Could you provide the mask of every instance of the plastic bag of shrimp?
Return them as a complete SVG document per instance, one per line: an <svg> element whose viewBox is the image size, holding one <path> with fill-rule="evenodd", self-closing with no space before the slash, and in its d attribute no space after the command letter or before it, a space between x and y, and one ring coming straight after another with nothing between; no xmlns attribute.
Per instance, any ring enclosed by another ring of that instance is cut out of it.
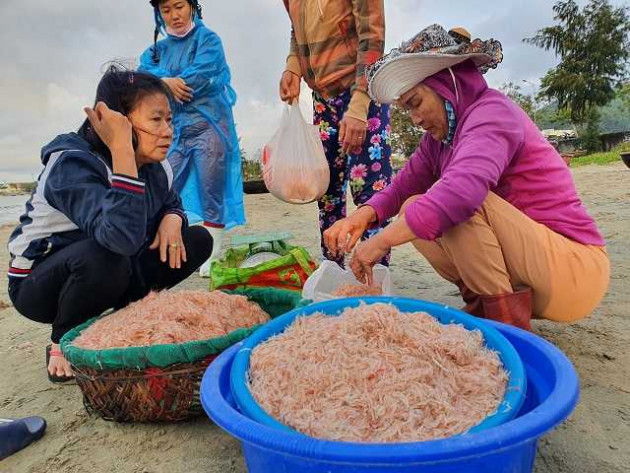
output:
<svg viewBox="0 0 630 473"><path fill-rule="evenodd" d="M324 260L321 264L319 268L308 278L304 285L302 293L303 299L308 299L317 302L339 298L348 297L374 296L385 295L393 295L393 287L389 268L379 264L374 266L373 271L374 280L372 285L368 286L360 282L356 279L351 271L342 268L337 264L328 260Z"/></svg>

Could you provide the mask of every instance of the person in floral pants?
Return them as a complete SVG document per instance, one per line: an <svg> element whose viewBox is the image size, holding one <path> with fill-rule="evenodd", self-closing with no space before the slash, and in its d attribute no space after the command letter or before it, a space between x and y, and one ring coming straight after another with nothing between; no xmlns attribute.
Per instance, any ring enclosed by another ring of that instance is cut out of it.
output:
<svg viewBox="0 0 630 473"><path fill-rule="evenodd" d="M339 123L350 101L351 95L349 91L327 100L317 93L313 93L314 115L314 123L318 127L330 169L330 184L324 196L318 201L320 230L322 234L337 221L346 217L346 190L349 184L354 203L357 207L368 201L374 194L390 185L392 176L390 134L390 115L389 106L383 105L379 106L372 102L368 108L366 137L362 145L353 149L347 155L342 152L339 137ZM344 257L331 254L324 244L322 238L322 251L325 258L344 266ZM377 227L367 231L363 236L363 241L381 230ZM380 263L389 265L390 255L389 252Z"/></svg>
<svg viewBox="0 0 630 473"><path fill-rule="evenodd" d="M282 0L291 21L290 47L279 89L281 100L291 103L299 97L302 78L314 92L314 123L319 127L330 168L331 179L329 189L319 202L319 213L323 256L343 266L345 254L334 255L328 251L323 243L323 233L338 220L346 217L346 190L348 182L355 202L359 205L390 184L391 176L389 133L389 107L376 105L367 94L366 68L382 57L385 43L384 0L338 0L326 2L306 0ZM365 238L378 231L377 227L363 236ZM389 254L382 260L388 264ZM344 248L343 252L349 252L353 248Z"/></svg>

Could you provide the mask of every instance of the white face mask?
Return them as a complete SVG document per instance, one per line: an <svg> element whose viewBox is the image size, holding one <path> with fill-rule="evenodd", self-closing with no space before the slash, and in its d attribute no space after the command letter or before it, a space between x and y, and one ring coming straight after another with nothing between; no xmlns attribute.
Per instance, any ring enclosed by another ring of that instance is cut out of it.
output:
<svg viewBox="0 0 630 473"><path fill-rule="evenodd" d="M184 27L177 29L173 29L167 26L166 28L166 32L170 35L180 38L184 37L190 33L194 27L195 25L191 18L191 20L188 25Z"/></svg>

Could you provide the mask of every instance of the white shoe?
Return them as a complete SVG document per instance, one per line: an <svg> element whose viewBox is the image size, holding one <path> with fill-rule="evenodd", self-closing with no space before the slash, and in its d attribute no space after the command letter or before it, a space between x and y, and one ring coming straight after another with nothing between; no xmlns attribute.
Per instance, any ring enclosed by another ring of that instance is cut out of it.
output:
<svg viewBox="0 0 630 473"><path fill-rule="evenodd" d="M224 228L216 228L204 226L204 227L211 235L213 239L213 245L212 252L209 259L203 263L199 270L199 275L204 278L210 277L210 270L212 262L219 259L221 254L224 231Z"/></svg>
<svg viewBox="0 0 630 473"><path fill-rule="evenodd" d="M207 261L203 263L199 269L199 273L200 277L205 278L209 278L210 276L210 272L211 262L209 258Z"/></svg>

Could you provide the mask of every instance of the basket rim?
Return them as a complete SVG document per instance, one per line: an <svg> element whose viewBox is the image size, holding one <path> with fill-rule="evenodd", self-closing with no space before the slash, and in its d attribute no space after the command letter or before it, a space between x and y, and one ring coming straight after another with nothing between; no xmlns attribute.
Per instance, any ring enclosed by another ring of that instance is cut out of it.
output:
<svg viewBox="0 0 630 473"><path fill-rule="evenodd" d="M204 371L207 367L217 356L211 355L196 362L174 364L164 368L157 368L161 370L149 373L146 370L157 367L150 367L143 370L137 370L130 368L106 370L99 370L93 367L78 367L71 364L71 367L76 378L92 382L97 381L130 381L185 374L194 373L200 371ZM137 371L139 374L131 375L117 376L114 374L121 371ZM84 369L89 369L97 371L98 375L92 375L85 373ZM173 369L169 369L170 367L189 365L189 368ZM203 362L207 360L207 364Z"/></svg>
<svg viewBox="0 0 630 473"><path fill-rule="evenodd" d="M141 370L152 367L163 368L176 364L197 362L208 356L217 355L236 343L246 338L265 324L257 324L249 328L240 328L220 337L192 341L176 344L164 344L96 350L77 347L72 344L81 333L97 321L110 314L105 314L93 318L67 332L60 341L61 350L70 364L77 368L86 367L101 370L111 370L128 369ZM249 296L265 293L273 295L277 302L291 303L295 307L300 305L294 292L273 288L244 288L233 290L222 290L227 293Z"/></svg>

